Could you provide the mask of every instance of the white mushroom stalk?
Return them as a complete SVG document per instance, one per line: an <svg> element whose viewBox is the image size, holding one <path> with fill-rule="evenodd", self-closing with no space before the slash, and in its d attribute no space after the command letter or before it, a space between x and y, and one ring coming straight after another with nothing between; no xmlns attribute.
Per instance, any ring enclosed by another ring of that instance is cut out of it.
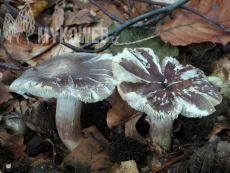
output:
<svg viewBox="0 0 230 173"><path fill-rule="evenodd" d="M117 79L118 84L117 87L122 98L132 107L147 114L146 120L150 123L150 129L149 133L153 142L157 142L162 146L167 147L169 151L171 147L171 140L173 124L173 121L181 114L187 117L200 117L209 115L215 111L214 106L219 104L222 100L222 97L217 88L211 83L207 79L202 71L190 65L184 67L175 59L171 57L167 57L163 60L162 67L160 66L158 58L150 48L137 48L135 49L124 49L124 51L113 58L113 71L114 75Z"/></svg>
<svg viewBox="0 0 230 173"><path fill-rule="evenodd" d="M113 77L112 68L112 55L110 54L73 53L61 55L47 59L38 65L25 71L21 77L14 81L10 87L10 89L20 94L29 93L46 98L57 98L56 115L56 124L59 135L61 139L68 149L72 150L77 147L83 138L82 132L80 124L81 105L81 101L90 103L100 101L106 98L112 94L116 85L116 81Z"/></svg>
<svg viewBox="0 0 230 173"><path fill-rule="evenodd" d="M58 132L60 138L68 149L72 150L71 151L79 145L79 144L83 139L83 135L82 133L80 121L81 109L82 102L81 101L77 99L59 98L57 99L56 118L56 124ZM63 119L63 115L67 115L69 116L65 116Z"/></svg>

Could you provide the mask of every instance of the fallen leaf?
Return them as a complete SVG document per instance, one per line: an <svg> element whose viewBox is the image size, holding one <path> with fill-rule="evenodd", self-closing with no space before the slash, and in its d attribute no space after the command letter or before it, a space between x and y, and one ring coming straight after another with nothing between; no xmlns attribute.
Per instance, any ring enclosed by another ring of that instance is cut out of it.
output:
<svg viewBox="0 0 230 173"><path fill-rule="evenodd" d="M121 97L117 90L115 94L115 102L112 108L112 109L109 110L107 114L107 122L108 126L112 131L116 126L121 125L125 125L126 122L133 117L134 113L135 114L139 112L135 110L135 109L128 105L128 103L121 98Z"/></svg>
<svg viewBox="0 0 230 173"><path fill-rule="evenodd" d="M71 0L73 5L73 10L75 11L83 9L89 9L91 3L86 2L82 2L78 0Z"/></svg>
<svg viewBox="0 0 230 173"><path fill-rule="evenodd" d="M137 113L133 115L131 119L125 123L125 136L128 136L133 138L137 138L143 141L145 141L145 138L140 135L137 131L136 128L136 124L139 119L142 115L142 112L137 112Z"/></svg>
<svg viewBox="0 0 230 173"><path fill-rule="evenodd" d="M55 10L51 18L50 24L50 28L48 28L52 31L50 32L56 33L56 31L60 29L64 21L64 11L61 6L55 5L54 10ZM46 33L45 33L43 38L43 42L47 42L50 37L50 35Z"/></svg>
<svg viewBox="0 0 230 173"><path fill-rule="evenodd" d="M6 71L1 74L3 74L1 80L1 82L7 85L11 85L11 84L15 79L13 74L8 70L6 70Z"/></svg>
<svg viewBox="0 0 230 173"><path fill-rule="evenodd" d="M121 98L120 94L116 91L115 96L115 102L112 107L113 108L109 110L107 114L107 123L108 127L112 130L114 130L115 127L120 126L125 126L125 136L129 136L133 138L137 138L143 141L145 141L145 139L137 132L136 128L136 124L139 119L142 115L142 112L136 111L135 109L128 105L128 103Z"/></svg>
<svg viewBox="0 0 230 173"><path fill-rule="evenodd" d="M18 134L17 135L13 135L7 134L0 132L0 142L2 146L6 147L18 145L23 145L23 143L24 139L22 135Z"/></svg>
<svg viewBox="0 0 230 173"><path fill-rule="evenodd" d="M130 160L130 161L121 162L121 164L120 165L116 163L113 166L108 172L109 173L139 173L138 169L137 168L136 162L134 160Z"/></svg>
<svg viewBox="0 0 230 173"><path fill-rule="evenodd" d="M27 105L27 101L26 100L22 100L20 103L21 113L24 114L26 113L29 108Z"/></svg>
<svg viewBox="0 0 230 173"><path fill-rule="evenodd" d="M210 67L214 70L224 67L229 70L230 70L230 62L229 58L228 58L224 56L224 57L216 61L216 62Z"/></svg>
<svg viewBox="0 0 230 173"><path fill-rule="evenodd" d="M25 114L23 115L23 119L26 124L31 130L42 133L46 133L48 134L53 131L54 131L56 126L55 123L55 111L53 110L53 106L55 109L55 102L52 102L50 98L50 101L47 102L43 101L38 101L31 106L29 111Z"/></svg>
<svg viewBox="0 0 230 173"><path fill-rule="evenodd" d="M105 2L99 1L97 2L100 3L102 7L106 9L106 10L114 15L119 18L123 20L127 20L129 18L125 16L123 11L116 7L117 6L109 3L110 2ZM100 9L93 4L91 4L90 10L92 10L96 12L100 11L98 10ZM105 14L105 19L109 19L112 20L107 16Z"/></svg>
<svg viewBox="0 0 230 173"><path fill-rule="evenodd" d="M214 127L213 126L213 130L209 133L208 137L212 137L211 136L216 134L225 129L230 130L230 124L226 122L227 123L216 123Z"/></svg>
<svg viewBox="0 0 230 173"><path fill-rule="evenodd" d="M67 54L72 52L73 50L67 47L60 43L59 44L52 48L50 54L51 57L63 54ZM73 46L80 48L81 48L80 43L80 41L78 33L74 33L76 34L72 36L70 36L70 38L65 40L65 41Z"/></svg>
<svg viewBox="0 0 230 173"><path fill-rule="evenodd" d="M85 139L68 155L64 158L64 167L69 166L73 166L74 168L77 164L77 172L82 173L87 171L90 172L101 170L105 170L109 169L112 165L110 161L109 157L105 150L101 150L101 148L100 144L93 139L89 133L92 132L97 139L103 143L107 143L108 144L107 140L102 136L95 126L91 126L91 127L84 129L83 131L85 134Z"/></svg>
<svg viewBox="0 0 230 173"><path fill-rule="evenodd" d="M8 100L13 98L11 94L6 91L2 89L0 89L0 105L3 103L8 101Z"/></svg>
<svg viewBox="0 0 230 173"><path fill-rule="evenodd" d="M49 39L48 41L37 46L33 48L33 50L31 52L27 57L27 58L22 61L22 63L26 62L30 60L35 57L35 58L40 60L41 61L36 61L39 63L45 60L45 59L40 58L43 54L45 52L51 48L56 44L54 40L53 42L53 39ZM37 65L35 64L34 64L32 65Z"/></svg>
<svg viewBox="0 0 230 173"><path fill-rule="evenodd" d="M15 145L13 146L5 147L4 150L6 150L13 154L13 158L16 160L23 157L27 157L27 155L24 151L26 150L26 145Z"/></svg>
<svg viewBox="0 0 230 173"><path fill-rule="evenodd" d="M39 44L35 44L29 41L28 43L27 40L26 36L22 35L20 37L19 44L14 36L11 40L11 44L8 40L5 39L3 43L6 49L12 57L16 60L21 61L25 60L29 56L32 51L34 47L39 46ZM8 57L2 47L0 49L0 55L1 59L3 59L6 63L13 64L11 60Z"/></svg>
<svg viewBox="0 0 230 173"><path fill-rule="evenodd" d="M173 19L171 20L168 15L164 20L164 25L161 20L157 23L156 30L161 37L165 42L169 42L174 45L187 45L193 43L197 43L209 41L214 42L220 43L224 45L228 43L230 39L230 35L228 34L222 29L213 23L193 13L183 9L176 9L173 13ZM228 29L230 29L230 11L229 0L202 0L198 1L196 0L192 0L185 4L192 9L197 10L202 13L225 26Z"/></svg>
<svg viewBox="0 0 230 173"><path fill-rule="evenodd" d="M36 166L37 166L42 163L45 162L50 162L50 159L48 155L44 153L42 153L34 157L34 162L31 166L35 167Z"/></svg>
<svg viewBox="0 0 230 173"><path fill-rule="evenodd" d="M98 19L91 15L89 11L86 9L82 9L84 10L79 11L77 14L73 12L69 11L65 12L65 16L64 25L67 26L74 25L74 24L83 26L87 26L91 24L99 22L98 21Z"/></svg>
<svg viewBox="0 0 230 173"><path fill-rule="evenodd" d="M9 112L13 111L14 107L14 105L17 101L18 103L18 100L9 100L8 102L4 103L0 106L0 115L4 115L9 113Z"/></svg>

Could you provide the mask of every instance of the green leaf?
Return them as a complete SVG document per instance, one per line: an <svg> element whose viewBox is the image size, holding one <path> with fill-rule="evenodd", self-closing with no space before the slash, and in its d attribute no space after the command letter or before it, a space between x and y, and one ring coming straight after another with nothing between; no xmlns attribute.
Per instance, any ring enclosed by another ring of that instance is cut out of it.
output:
<svg viewBox="0 0 230 173"><path fill-rule="evenodd" d="M178 56L179 52L177 47L170 44L171 43L165 43L159 36L145 41L143 41L138 43L121 46L116 46L112 45L109 49L112 54L115 55L119 52L122 52L124 48L133 48L140 47L151 48L154 52L159 58L160 62L167 56ZM132 42L146 38L152 36L153 33L156 33L155 29L149 29L139 28L137 29L126 29L122 32L120 34L117 40L115 40L119 43L123 43ZM118 27L114 22L110 25L109 30L112 30Z"/></svg>

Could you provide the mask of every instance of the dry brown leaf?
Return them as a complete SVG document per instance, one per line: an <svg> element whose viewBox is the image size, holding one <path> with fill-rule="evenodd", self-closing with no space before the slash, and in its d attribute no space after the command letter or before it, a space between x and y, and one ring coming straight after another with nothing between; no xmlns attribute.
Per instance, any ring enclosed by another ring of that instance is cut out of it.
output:
<svg viewBox="0 0 230 173"><path fill-rule="evenodd" d="M150 6L149 5L149 4L143 2L139 2L135 1L133 7L132 6L132 11L134 18L144 14L147 12L148 12ZM121 0L116 0L115 3L119 3L120 8L118 8L125 12L129 15L129 11L127 6L127 2L126 0L120 1Z"/></svg>
<svg viewBox="0 0 230 173"><path fill-rule="evenodd" d="M15 146L10 146L3 149L7 151L8 151L13 154L13 158L16 160L20 158L27 157L27 155L24 151L26 150L26 145L13 145Z"/></svg>
<svg viewBox="0 0 230 173"><path fill-rule="evenodd" d="M107 114L107 122L108 126L112 131L113 129L113 128L119 125L124 125L128 120L132 118L132 116L138 112L136 110L129 106L127 102L123 100L122 99L119 93L116 90L115 97L115 102L113 106L109 111Z"/></svg>
<svg viewBox="0 0 230 173"><path fill-rule="evenodd" d="M116 163L113 166L108 172L109 173L139 173L138 169L137 168L136 162L134 160L130 160L130 161L121 162L121 164L120 165Z"/></svg>
<svg viewBox="0 0 230 173"><path fill-rule="evenodd" d="M36 57L36 60L40 60L41 61L36 61L39 63L45 60L46 59L43 59L41 58L44 52L45 52L51 48L56 44L54 40L53 42L53 39L51 39L45 43L43 43L33 48L32 52L27 56L27 58L22 61L23 62L21 63L26 62L32 59L32 58ZM37 64L32 64L35 65Z"/></svg>
<svg viewBox="0 0 230 173"><path fill-rule="evenodd" d="M1 82L7 85L11 85L11 84L15 79L13 74L8 70L6 70L6 71L2 73L2 78L0 77L1 78Z"/></svg>
<svg viewBox="0 0 230 173"><path fill-rule="evenodd" d="M42 163L45 162L50 162L50 158L49 158L48 154L44 153L42 153L38 155L33 158L34 159L34 163L30 166L36 167L34 166L37 166Z"/></svg>
<svg viewBox="0 0 230 173"><path fill-rule="evenodd" d="M105 2L99 1L97 2L100 3L102 7L103 7L108 11L117 17L118 17L123 20L127 20L129 18L125 16L128 16L126 15L125 14L125 13L117 8L115 5L108 3L110 2ZM92 11L97 12L99 11L99 8L92 4L91 3L90 10L94 10ZM104 15L104 19L108 19L111 20L107 15Z"/></svg>
<svg viewBox="0 0 230 173"><path fill-rule="evenodd" d="M8 100L13 98L11 94L6 91L2 89L0 89L0 105L3 103L8 101Z"/></svg>
<svg viewBox="0 0 230 173"><path fill-rule="evenodd" d="M89 172L91 172L101 170L105 170L109 169L112 165L110 161L109 157L105 150L102 150L100 144L99 144L93 139L89 133L92 132L97 139L103 143L107 143L108 144L107 140L102 136L95 126L91 126L91 127L84 129L83 132L85 133L85 137L78 147L77 147L68 155L64 158L64 166L68 166L73 165L71 166L75 167L77 163L77 172L82 173L82 172L86 172L87 168L90 168Z"/></svg>
<svg viewBox="0 0 230 173"><path fill-rule="evenodd" d="M51 102L54 100L52 99L50 99L50 101L45 103L41 101L38 101L31 106L30 105L30 110L25 114L23 115L23 119L26 124L31 130L41 133L48 133L48 134L53 131L54 131L55 127L55 110L54 112L52 106L55 105L55 102Z"/></svg>
<svg viewBox="0 0 230 173"><path fill-rule="evenodd" d="M125 136L128 136L133 138L137 138L143 141L145 141L145 138L140 135L137 131L136 128L136 124L139 119L142 115L142 112L137 112L137 113L133 115L131 119L125 123Z"/></svg>
<svg viewBox="0 0 230 173"><path fill-rule="evenodd" d="M29 108L27 105L27 101L26 100L22 100L20 103L20 107L22 115L23 114L25 114Z"/></svg>
<svg viewBox="0 0 230 173"><path fill-rule="evenodd" d="M73 10L76 11L83 9L89 9L90 5L90 3L80 2L82 1L76 0L71 0L73 4Z"/></svg>
<svg viewBox="0 0 230 173"><path fill-rule="evenodd" d="M125 126L125 135L128 136L135 138L139 138L139 139L144 141L145 140L137 131L135 126L137 122L142 115L142 113L138 111L137 111L130 106L129 106L127 102L123 100L122 99L119 93L116 90L115 97L115 102L111 109L108 111L107 116L107 121L108 127L112 130L114 130L115 127L119 125Z"/></svg>
<svg viewBox="0 0 230 173"><path fill-rule="evenodd" d="M7 40L5 39L3 43L6 49L13 58L19 61L23 61L23 60L27 59L27 58L30 54L32 52L33 48L39 46L39 44L35 44L31 42L29 42L28 44L27 39L23 34L21 38L21 35L20 38L19 43L18 43L16 38L14 37L12 38L11 43ZM5 62L11 64L12 64L12 62L8 57L2 47L0 49L0 56L2 60L3 58Z"/></svg>
<svg viewBox="0 0 230 173"><path fill-rule="evenodd" d="M73 51L73 50L67 47L60 43L59 44L52 48L50 54L51 57L63 54L67 54ZM80 40L78 35L77 33L72 37L71 35L70 39L66 39L65 41L73 46L80 48L81 48L80 44Z"/></svg>
<svg viewBox="0 0 230 173"><path fill-rule="evenodd" d="M230 35L228 34L222 29L213 23L208 21L205 19L195 14L183 9L178 9L173 12L173 20L171 20L168 15L164 20L165 24L161 25L162 21L158 21L156 29L161 38L166 42L169 42L174 45L187 45L192 43L207 42L205 41L217 42L226 45L230 40ZM192 9L197 10L201 12L207 16L219 22L223 25L230 29L230 9L229 0L190 0L186 5Z"/></svg>
<svg viewBox="0 0 230 173"><path fill-rule="evenodd" d="M23 137L21 134L13 135L2 133L0 131L0 142L2 146L6 147L18 145L23 145L24 138Z"/></svg>
<svg viewBox="0 0 230 173"><path fill-rule="evenodd" d="M64 20L64 11L61 6L55 5L54 10L55 10L51 18L50 24L50 28L51 32L56 33L56 31L60 29L63 24ZM46 33L44 35L43 41L46 42L47 42L47 41L50 37L50 35Z"/></svg>
<svg viewBox="0 0 230 173"><path fill-rule="evenodd" d="M83 26L87 26L91 24L96 23L98 22L98 18L97 20L94 16L93 17L87 9L82 9L84 10L79 11L77 14L73 12L69 11L65 12L65 18L64 25L67 26L74 25L74 24Z"/></svg>
<svg viewBox="0 0 230 173"><path fill-rule="evenodd" d="M55 5L54 10L55 10L51 18L51 20L50 27L51 27L56 31L61 28L62 25L64 21L64 11L61 6Z"/></svg>
<svg viewBox="0 0 230 173"><path fill-rule="evenodd" d="M214 127L213 126L213 130L209 133L208 137L212 137L211 136L216 134L225 129L230 130L230 124L226 122L227 123L216 123Z"/></svg>
<svg viewBox="0 0 230 173"><path fill-rule="evenodd" d="M230 70L230 60L226 57L224 55L224 57L216 61L211 67L214 71L215 70L219 68L225 67L226 69Z"/></svg>
<svg viewBox="0 0 230 173"><path fill-rule="evenodd" d="M15 103L19 101L17 100L9 100L8 102L4 103L0 106L0 115L4 115L9 113L9 112L13 111L14 107L14 105L17 104Z"/></svg>

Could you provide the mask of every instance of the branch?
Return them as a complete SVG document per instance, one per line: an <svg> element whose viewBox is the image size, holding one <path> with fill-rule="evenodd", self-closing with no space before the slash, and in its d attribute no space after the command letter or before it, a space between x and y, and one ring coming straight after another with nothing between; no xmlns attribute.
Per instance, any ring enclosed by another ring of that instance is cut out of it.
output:
<svg viewBox="0 0 230 173"><path fill-rule="evenodd" d="M11 69L17 71L21 71L21 69L13 65L7 63L1 62L0 63L0 67Z"/></svg>
<svg viewBox="0 0 230 173"><path fill-rule="evenodd" d="M194 150L188 150L186 153L180 156L169 162L164 165L163 165L160 167L154 170L152 173L156 173L168 166L177 162L181 160L186 156L184 155L189 155L194 153Z"/></svg>
<svg viewBox="0 0 230 173"><path fill-rule="evenodd" d="M210 143L208 142L202 142L200 143L190 143L178 145L173 145L173 148L178 148L190 146L200 146L205 145Z"/></svg>
<svg viewBox="0 0 230 173"><path fill-rule="evenodd" d="M96 6L105 14L110 18L113 20L117 21L119 23L123 24L126 22L121 19L110 13L104 8L99 4L101 3L99 3L94 0L90 0L90 2Z"/></svg>
<svg viewBox="0 0 230 173"><path fill-rule="evenodd" d="M123 24L116 28L101 36L82 46L83 48L87 48L97 43L102 40L106 39L109 36L113 35L113 36L110 40L110 41L106 43L103 47L97 50L97 52L99 52L103 51L109 47L120 33L125 29L134 24L151 16L156 15L163 13L171 13L171 12L185 3L189 1L190 0L181 0L167 7L153 11L137 17ZM157 20L156 19L156 18L153 19Z"/></svg>
<svg viewBox="0 0 230 173"><path fill-rule="evenodd" d="M127 0L127 5L129 12L131 20L133 17L132 9L131 5L130 0Z"/></svg>

